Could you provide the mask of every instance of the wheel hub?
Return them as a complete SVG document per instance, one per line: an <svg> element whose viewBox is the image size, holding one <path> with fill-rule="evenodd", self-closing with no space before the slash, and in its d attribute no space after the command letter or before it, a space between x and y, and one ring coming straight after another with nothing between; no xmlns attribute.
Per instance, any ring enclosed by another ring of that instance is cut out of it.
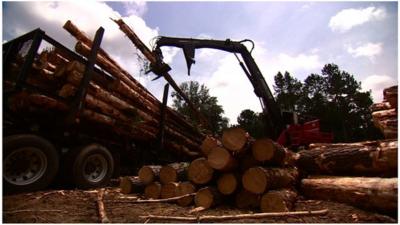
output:
<svg viewBox="0 0 400 225"><path fill-rule="evenodd" d="M95 154L88 156L84 163L83 169L84 171L84 178L91 182L98 182L102 180L106 175L108 170L108 165L106 159L100 154Z"/></svg>
<svg viewBox="0 0 400 225"><path fill-rule="evenodd" d="M24 148L20 148L15 150L7 156L4 161L3 169L4 179L10 183L17 185L27 185L35 182L43 176L47 168L48 164L46 155L39 148L31 147L26 147Z"/></svg>

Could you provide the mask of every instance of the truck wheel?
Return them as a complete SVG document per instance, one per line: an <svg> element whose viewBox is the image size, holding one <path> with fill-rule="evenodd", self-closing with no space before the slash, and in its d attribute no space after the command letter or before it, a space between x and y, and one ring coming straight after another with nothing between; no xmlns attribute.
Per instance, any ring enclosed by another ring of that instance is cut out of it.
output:
<svg viewBox="0 0 400 225"><path fill-rule="evenodd" d="M91 144L84 147L78 152L74 161L72 170L74 182L76 186L83 189L101 187L107 185L109 182L113 173L114 165L113 157L109 151L104 147L98 144Z"/></svg>
<svg viewBox="0 0 400 225"><path fill-rule="evenodd" d="M59 155L55 148L50 142L43 138L35 135L26 134L16 135L9 136L4 139L3 173L4 193L12 193L36 191L47 187L53 180L59 168Z"/></svg>

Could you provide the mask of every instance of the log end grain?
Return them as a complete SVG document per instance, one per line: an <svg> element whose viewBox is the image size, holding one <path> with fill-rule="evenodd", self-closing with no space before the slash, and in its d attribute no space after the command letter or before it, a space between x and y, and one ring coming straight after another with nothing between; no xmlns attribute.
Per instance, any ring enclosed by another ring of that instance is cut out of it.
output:
<svg viewBox="0 0 400 225"><path fill-rule="evenodd" d="M178 184L177 182L168 182L170 183L162 184L161 191L160 195L162 199L168 198L172 198L177 196L177 192Z"/></svg>
<svg viewBox="0 0 400 225"><path fill-rule="evenodd" d="M267 178L264 171L263 172L263 168L259 167L253 167L247 170L246 170L242 177L242 184L245 189L250 192L256 194L261 194L266 190L267 184Z"/></svg>
<svg viewBox="0 0 400 225"><path fill-rule="evenodd" d="M218 192L213 188L211 187L204 187L197 192L194 199L196 207L202 207L206 209L210 208L215 205L219 203L221 199Z"/></svg>
<svg viewBox="0 0 400 225"><path fill-rule="evenodd" d="M206 137L203 141L200 147L201 150L204 155L207 156L212 149L218 146L219 146L219 141L215 138L210 136L206 136Z"/></svg>
<svg viewBox="0 0 400 225"><path fill-rule="evenodd" d="M205 184L209 182L212 179L214 171L210 166L205 158L199 158L193 161L192 161L188 169L188 179L194 183L197 184Z"/></svg>
<svg viewBox="0 0 400 225"><path fill-rule="evenodd" d="M145 187L144 193L145 197L149 199L159 199L160 197L162 185L158 182L154 182L149 184Z"/></svg>
<svg viewBox="0 0 400 225"><path fill-rule="evenodd" d="M188 194L194 193L196 191L195 187L192 183L188 182L181 182L180 184L179 182L177 189L177 193L176 191L177 196L182 196ZM177 200L177 204L181 206L188 206L192 204L194 197L192 196L188 196Z"/></svg>
<svg viewBox="0 0 400 225"><path fill-rule="evenodd" d="M217 181L217 186L220 193L224 195L229 195L235 192L236 189L238 185L238 182L236 176L232 173L224 173Z"/></svg>
<svg viewBox="0 0 400 225"><path fill-rule="evenodd" d="M152 166L144 165L146 166L142 166L140 170L139 169L138 174L140 181L144 183L144 184L148 184L154 181L156 177L155 170L157 170L158 169L154 167L156 166Z"/></svg>
<svg viewBox="0 0 400 225"><path fill-rule="evenodd" d="M229 150L239 152L243 150L248 138L248 135L246 131L239 127L233 127L231 128L225 129L223 132L222 138L222 142L223 146Z"/></svg>
<svg viewBox="0 0 400 225"><path fill-rule="evenodd" d="M177 180L177 173L175 169L171 166L169 165L165 165L161 167L159 175L160 182L163 184L166 184L170 182L176 182Z"/></svg>
<svg viewBox="0 0 400 225"><path fill-rule="evenodd" d="M281 190L276 190L270 191L266 193L261 197L260 204L260 208L262 212L287 212L291 210L292 209L297 196L297 194L290 190L285 189Z"/></svg>
<svg viewBox="0 0 400 225"><path fill-rule="evenodd" d="M275 147L272 140L268 138L262 138L264 139L259 139L254 142L252 146L252 149L253 157L257 160L262 162L267 161L272 159L274 155Z"/></svg>
<svg viewBox="0 0 400 225"><path fill-rule="evenodd" d="M227 171L233 169L237 164L237 163L229 151L222 147L216 147L212 149L207 158L209 165L214 169Z"/></svg>

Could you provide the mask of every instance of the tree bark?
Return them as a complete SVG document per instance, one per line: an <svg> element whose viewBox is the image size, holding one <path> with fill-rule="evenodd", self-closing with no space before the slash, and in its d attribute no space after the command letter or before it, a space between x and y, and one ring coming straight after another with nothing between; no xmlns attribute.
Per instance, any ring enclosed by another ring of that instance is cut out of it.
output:
<svg viewBox="0 0 400 225"><path fill-rule="evenodd" d="M352 143L348 145L344 144L336 144L309 150L304 150L299 152L300 156L297 162L299 169L303 170L310 174L323 174L346 175L379 176L396 176L397 172L397 149L398 147L397 140L381 140L379 141L362 143Z"/></svg>
<svg viewBox="0 0 400 225"><path fill-rule="evenodd" d="M261 212L287 212L292 210L297 197L297 193L292 190L288 189L281 189L279 190L273 190L269 191L262 196L260 202L260 206Z"/></svg>
<svg viewBox="0 0 400 225"><path fill-rule="evenodd" d="M222 202L222 196L215 187L213 187L209 186L211 187L206 187L202 188L199 190L197 192L194 199L196 207L202 207L206 209L210 208L219 204Z"/></svg>
<svg viewBox="0 0 400 225"><path fill-rule="evenodd" d="M298 173L297 169L293 168L272 168L254 167L249 169L243 174L242 179L242 184L245 189L253 193L257 194L261 194L268 190L289 187L293 186L296 182L298 178Z"/></svg>
<svg viewBox="0 0 400 225"><path fill-rule="evenodd" d="M190 163L190 165L188 169L188 179L192 182L196 184L207 184L213 177L214 170L213 169L205 158L198 158Z"/></svg>
<svg viewBox="0 0 400 225"><path fill-rule="evenodd" d="M183 162L179 163L174 163L162 166L159 173L160 182L163 184L166 184L170 182L175 182L180 181L186 179L186 175L188 167L189 167L190 163L186 162Z"/></svg>
<svg viewBox="0 0 400 225"><path fill-rule="evenodd" d="M252 145L252 149L253 157L257 160L261 162L263 162L270 165L277 165L279 166L284 164L285 156L286 155L283 146L282 146L268 138L263 138L255 141Z"/></svg>
<svg viewBox="0 0 400 225"><path fill-rule="evenodd" d="M121 193L126 194L137 193L141 193L144 191L145 185L137 178L139 177L131 177L125 176L127 177L121 177L119 186L121 190Z"/></svg>
<svg viewBox="0 0 400 225"><path fill-rule="evenodd" d="M142 166L138 172L139 180L145 184L148 184L153 182L157 180L159 177L161 166L157 165L144 165L146 166Z"/></svg>
<svg viewBox="0 0 400 225"><path fill-rule="evenodd" d="M207 157L208 163L212 168L221 171L231 171L236 168L238 164L237 160L233 157L229 151L222 147L214 147L210 152Z"/></svg>
<svg viewBox="0 0 400 225"><path fill-rule="evenodd" d="M158 199L160 198L162 185L158 182L153 182L149 184L145 187L144 193L145 197L149 199Z"/></svg>
<svg viewBox="0 0 400 225"><path fill-rule="evenodd" d="M397 185L398 181L397 178L380 178L372 177L374 178L362 177L313 177L311 178L303 179L301 182L301 190L304 195L309 198L335 201L348 204L365 209L372 210L376 210L382 213L393 213L397 212L397 192L398 190Z"/></svg>
<svg viewBox="0 0 400 225"><path fill-rule="evenodd" d="M222 143L225 148L231 151L236 152L240 152L245 150L245 145L248 139L248 135L246 131L239 127L232 127L234 128L229 128L224 130L222 136Z"/></svg>

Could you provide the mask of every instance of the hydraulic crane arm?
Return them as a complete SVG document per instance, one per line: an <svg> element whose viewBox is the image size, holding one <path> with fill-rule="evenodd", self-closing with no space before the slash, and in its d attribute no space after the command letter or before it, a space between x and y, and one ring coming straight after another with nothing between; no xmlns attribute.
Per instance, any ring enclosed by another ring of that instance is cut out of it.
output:
<svg viewBox="0 0 400 225"><path fill-rule="evenodd" d="M235 41L231 41L230 39L224 40L218 40L196 39L186 38L164 37L163 36L158 38L154 51L162 58L162 53L160 47L167 46L182 48L183 50L187 65L189 76L191 65L196 62L194 61L195 53L195 49L206 48L216 49L242 55L244 63L239 60L241 66L254 88L254 91L256 95L260 100L262 106L263 112L266 117L266 128L270 137L275 139L284 128L281 112L261 72L247 48L242 42L251 42L254 48L254 44L251 40Z"/></svg>

